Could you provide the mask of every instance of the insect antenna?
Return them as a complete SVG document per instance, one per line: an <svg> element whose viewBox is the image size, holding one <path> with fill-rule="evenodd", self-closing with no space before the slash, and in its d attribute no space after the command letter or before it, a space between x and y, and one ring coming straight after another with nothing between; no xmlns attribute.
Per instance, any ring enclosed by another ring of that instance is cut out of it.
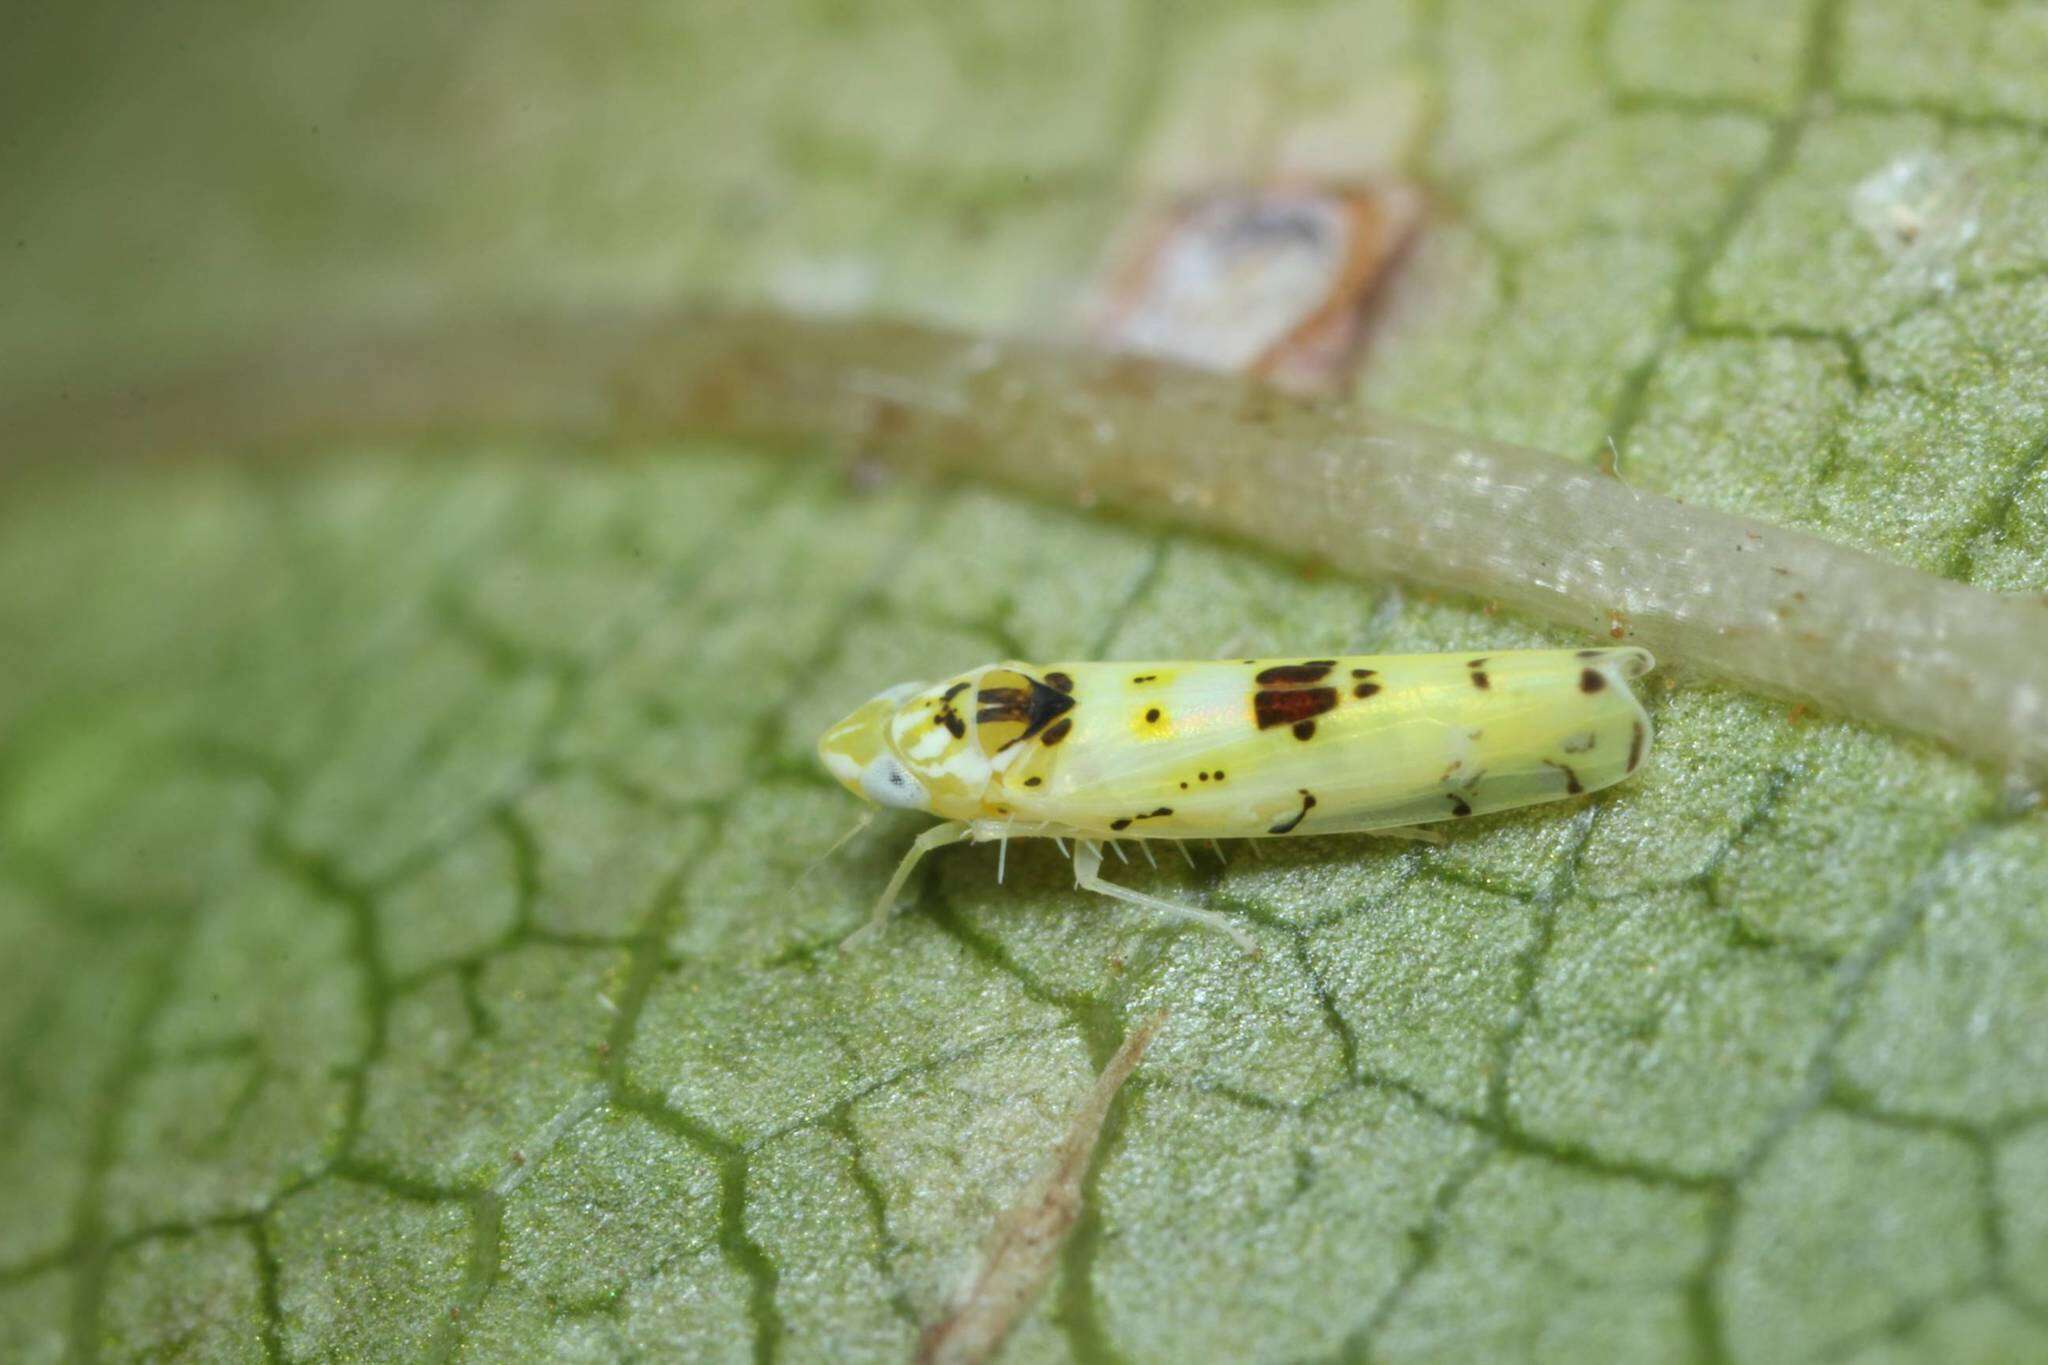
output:
<svg viewBox="0 0 2048 1365"><path fill-rule="evenodd" d="M792 884L792 888L800 886L812 875L850 842L870 826L878 814L878 810L870 808L859 817L856 822L832 843L823 853L806 865Z"/></svg>

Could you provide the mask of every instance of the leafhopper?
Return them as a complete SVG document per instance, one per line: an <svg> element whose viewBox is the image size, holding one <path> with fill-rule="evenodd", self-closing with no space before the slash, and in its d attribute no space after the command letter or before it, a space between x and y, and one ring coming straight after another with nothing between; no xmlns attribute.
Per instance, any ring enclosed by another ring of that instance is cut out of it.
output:
<svg viewBox="0 0 2048 1365"><path fill-rule="evenodd" d="M1071 841L1077 885L1107 897L1224 931L1249 949L1252 941L1232 918L1111 883L1101 875L1103 848L1117 841L1268 838L1356 832L1434 838L1422 826L1596 792L1633 774L1649 750L1652 726L1629 684L1655 665L1646 650L1623 648L1169 662L993 663L936 683L906 682L878 694L824 734L818 749L826 769L853 792L878 806L923 810L944 820L915 839L878 899L865 934L880 927L922 856L945 844L1040 836Z"/></svg>

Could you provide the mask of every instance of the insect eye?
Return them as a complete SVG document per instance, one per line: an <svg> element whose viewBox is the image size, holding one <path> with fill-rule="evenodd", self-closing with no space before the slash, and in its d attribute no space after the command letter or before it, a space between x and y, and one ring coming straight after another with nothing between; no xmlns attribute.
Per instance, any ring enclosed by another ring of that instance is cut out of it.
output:
<svg viewBox="0 0 2048 1365"><path fill-rule="evenodd" d="M883 754L871 761L861 773L861 789L868 798L881 805L899 808L922 809L927 805L927 796L920 782L893 755Z"/></svg>

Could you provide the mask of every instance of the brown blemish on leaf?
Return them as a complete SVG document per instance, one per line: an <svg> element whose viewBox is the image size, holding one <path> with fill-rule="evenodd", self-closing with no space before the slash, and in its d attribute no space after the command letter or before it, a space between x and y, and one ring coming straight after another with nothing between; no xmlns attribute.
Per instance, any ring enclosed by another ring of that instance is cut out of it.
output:
<svg viewBox="0 0 2048 1365"><path fill-rule="evenodd" d="M1144 1020L1126 1039L1097 1078L1056 1147L1047 1168L996 1220L978 1268L949 1301L943 1316L922 1333L914 1359L922 1365L962 1365L989 1360L1053 1274L1061 1249L1080 1215L1083 1181L1090 1167L1109 1108L1168 1017L1163 1010Z"/></svg>

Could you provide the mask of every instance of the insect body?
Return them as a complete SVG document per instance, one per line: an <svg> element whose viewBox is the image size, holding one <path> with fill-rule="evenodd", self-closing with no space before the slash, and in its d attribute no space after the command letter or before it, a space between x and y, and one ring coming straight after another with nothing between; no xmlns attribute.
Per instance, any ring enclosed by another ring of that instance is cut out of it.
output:
<svg viewBox="0 0 2048 1365"><path fill-rule="evenodd" d="M882 692L827 732L818 745L824 766L853 791L880 805L926 810L946 820L916 840L875 908L878 924L922 854L945 843L1036 836L1076 839L1076 879L1088 889L1245 936L1228 919L1105 882L1099 874L1102 843L1124 839L1234 838L1394 831L1593 792L1632 774L1648 751L1651 725L1628 684L1655 664L1640 648L1201 662L991 664L934 684L907 683Z"/></svg>

